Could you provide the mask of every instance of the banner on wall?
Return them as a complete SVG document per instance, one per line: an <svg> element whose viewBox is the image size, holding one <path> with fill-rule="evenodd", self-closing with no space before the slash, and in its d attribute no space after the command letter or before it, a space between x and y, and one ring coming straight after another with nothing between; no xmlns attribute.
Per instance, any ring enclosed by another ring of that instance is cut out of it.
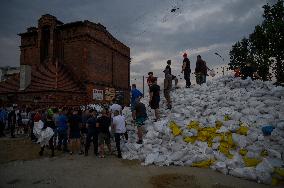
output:
<svg viewBox="0 0 284 188"><path fill-rule="evenodd" d="M95 89L93 89L93 99L96 100L103 100L104 98L104 94L103 90Z"/></svg>
<svg viewBox="0 0 284 188"><path fill-rule="evenodd" d="M105 100L108 101L112 101L115 97L116 95L115 88L105 88Z"/></svg>

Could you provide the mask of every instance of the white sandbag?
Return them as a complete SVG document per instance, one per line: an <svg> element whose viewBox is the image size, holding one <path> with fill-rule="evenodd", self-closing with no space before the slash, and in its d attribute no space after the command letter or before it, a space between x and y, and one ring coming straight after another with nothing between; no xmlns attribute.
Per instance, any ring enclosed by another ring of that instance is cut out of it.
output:
<svg viewBox="0 0 284 188"><path fill-rule="evenodd" d="M267 149L269 157L274 158L276 158L281 159L281 153L275 150L271 149Z"/></svg>
<svg viewBox="0 0 284 188"><path fill-rule="evenodd" d="M223 126L215 132L220 133L225 133L229 132L229 129L227 127Z"/></svg>
<svg viewBox="0 0 284 188"><path fill-rule="evenodd" d="M153 163L154 161L158 159L159 154L157 151L156 153L152 153L148 154L145 160L144 165L154 164Z"/></svg>
<svg viewBox="0 0 284 188"><path fill-rule="evenodd" d="M245 146L246 146L248 142L247 141L246 136L237 134L235 133L233 133L232 136L233 142L238 146L241 148L245 148Z"/></svg>
<svg viewBox="0 0 284 188"><path fill-rule="evenodd" d="M226 166L226 163L224 162L218 162L214 163L211 167L211 168L215 169L223 174L227 175L228 174L228 170Z"/></svg>
<svg viewBox="0 0 284 188"><path fill-rule="evenodd" d="M145 134L145 138L149 139L153 139L158 137L159 133L160 132L152 131L148 131L146 135Z"/></svg>
<svg viewBox="0 0 284 188"><path fill-rule="evenodd" d="M40 132L40 136L38 138L37 142L40 143L41 146L44 146L49 144L49 142L50 138L54 135L54 131L49 127L48 127L44 129Z"/></svg>
<svg viewBox="0 0 284 188"><path fill-rule="evenodd" d="M246 167L242 168L236 168L232 170L229 171L229 173L230 175L246 179L251 180L256 180L257 178L257 177L256 173L255 168L251 167Z"/></svg>
<svg viewBox="0 0 284 188"><path fill-rule="evenodd" d="M44 127L44 124L41 120L37 122L34 122L33 132L37 138L40 136L42 128Z"/></svg>
<svg viewBox="0 0 284 188"><path fill-rule="evenodd" d="M264 158L263 161L256 166L256 171L257 177L259 182L267 184L271 184L272 180L271 174L274 170L273 166L268 162L266 158Z"/></svg>
<svg viewBox="0 0 284 188"><path fill-rule="evenodd" d="M233 158L234 159L227 159L225 162L227 166L227 168L231 170L232 169L234 169L240 167L244 167L244 162L242 158L239 154L235 154Z"/></svg>

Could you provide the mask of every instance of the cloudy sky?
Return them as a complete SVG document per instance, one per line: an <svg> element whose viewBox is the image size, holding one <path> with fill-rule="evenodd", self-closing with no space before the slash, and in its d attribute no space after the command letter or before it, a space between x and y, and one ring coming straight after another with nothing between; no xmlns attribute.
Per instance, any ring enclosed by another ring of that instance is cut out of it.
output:
<svg viewBox="0 0 284 188"><path fill-rule="evenodd" d="M10 0L1 2L0 13L0 66L19 66L19 51L20 39L17 34L25 31L27 27L36 26L38 18L42 15L48 13L54 15L60 20L65 23L82 20L88 20L96 23L100 22L118 39L130 47L132 60L131 67L132 80L136 79L138 80L149 71L154 71L158 76L162 76L162 70L165 66L166 60L171 59L172 61L173 72L178 75L181 69L182 53L187 52L192 63L192 70L195 66L196 55L200 54L207 63L209 67L217 67L224 63L222 59L213 54L217 51L224 59L227 64L229 61L229 51L233 43L239 40L253 31L254 27L262 21L262 6L267 3L273 3L277 0L47 0ZM177 11L171 12L172 8Z"/></svg>

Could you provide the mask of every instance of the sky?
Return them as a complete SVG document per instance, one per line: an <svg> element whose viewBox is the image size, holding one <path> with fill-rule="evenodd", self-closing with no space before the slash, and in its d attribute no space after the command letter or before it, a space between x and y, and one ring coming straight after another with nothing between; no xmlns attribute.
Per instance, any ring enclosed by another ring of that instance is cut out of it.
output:
<svg viewBox="0 0 284 188"><path fill-rule="evenodd" d="M186 51L191 62L191 69L195 68L196 56L200 54L207 63L209 68L215 68L229 63L229 51L234 43L253 32L255 26L261 23L263 10L262 6L267 3L272 4L277 0L47 0L10 0L1 2L0 11L0 66L19 66L20 52L19 48L20 44L20 37L16 34L25 32L27 27L37 26L37 20L44 14L50 14L55 16L64 23L85 20L103 24L112 35L131 48L131 81L141 85L141 77L152 70L157 77L162 77L165 66L168 59L172 59L172 64L173 74L180 75L182 60L182 54ZM224 61L213 53L218 52L224 59ZM175 9L174 13L171 9Z"/></svg>

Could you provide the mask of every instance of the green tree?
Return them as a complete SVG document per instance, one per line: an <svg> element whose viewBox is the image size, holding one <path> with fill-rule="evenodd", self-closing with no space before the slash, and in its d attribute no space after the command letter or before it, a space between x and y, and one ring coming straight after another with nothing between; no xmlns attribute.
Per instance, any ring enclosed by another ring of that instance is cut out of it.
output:
<svg viewBox="0 0 284 188"><path fill-rule="evenodd" d="M271 75L269 71L271 63L269 50L268 45L269 47L269 41L267 36L265 32L263 27L258 25L257 27L256 25L254 32L249 36L251 54L253 58L256 65L258 71L258 75L262 78L262 80L266 81L271 79Z"/></svg>
<svg viewBox="0 0 284 188"><path fill-rule="evenodd" d="M264 15L263 13L264 20L262 25L267 36L269 44L268 47L271 59L274 61L272 68L278 83L284 83L284 11L283 0L278 0L277 3L271 6L268 4L263 6L264 10Z"/></svg>
<svg viewBox="0 0 284 188"><path fill-rule="evenodd" d="M229 54L230 56L230 60L229 67L230 69L241 68L248 62L253 63L253 59L250 52L250 43L248 39L246 38L244 38L240 41L239 41L232 46L232 49Z"/></svg>
<svg viewBox="0 0 284 188"><path fill-rule="evenodd" d="M241 42L238 42L232 46L232 50L230 52L230 62L229 64L231 70L237 67L243 67L247 63L251 63L255 65L258 69L258 73L263 80L268 80L272 77L269 71L271 69L275 76L278 83L284 83L284 9L283 0L278 0L276 4L272 5L267 4L263 6L264 11L263 16L264 19L261 25L256 26L254 32L250 34L249 39L244 38Z"/></svg>

